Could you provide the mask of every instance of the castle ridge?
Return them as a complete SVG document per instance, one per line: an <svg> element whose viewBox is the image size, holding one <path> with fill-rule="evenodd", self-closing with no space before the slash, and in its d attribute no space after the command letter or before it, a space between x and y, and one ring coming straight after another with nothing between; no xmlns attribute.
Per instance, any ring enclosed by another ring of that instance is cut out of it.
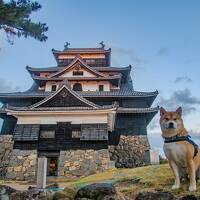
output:
<svg viewBox="0 0 200 200"><path fill-rule="evenodd" d="M24 92L6 93L0 93L0 102L4 104L0 110L0 117L4 120L1 132L0 141L0 162L3 163L6 178L14 180L30 180L35 179L37 168L37 161L38 157L47 157L47 176L82 176L87 175L108 169L112 164L116 167L133 167L145 165L144 153L150 148L147 137L147 126L159 109L150 107L158 94L158 91L150 92L140 92L134 90L130 74L132 66L122 67L115 67L111 66L111 49L105 49L103 42L100 48L69 48L69 43L66 43L64 50L60 51L51 49L58 66L45 68L35 68L27 66L26 68L33 80L33 84L30 89Z"/></svg>

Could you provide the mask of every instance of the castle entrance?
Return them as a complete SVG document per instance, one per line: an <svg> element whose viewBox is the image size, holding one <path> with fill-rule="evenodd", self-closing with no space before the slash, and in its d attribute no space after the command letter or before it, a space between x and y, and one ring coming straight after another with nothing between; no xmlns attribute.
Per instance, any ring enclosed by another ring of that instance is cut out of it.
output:
<svg viewBox="0 0 200 200"><path fill-rule="evenodd" d="M58 174L58 157L47 157L47 176L57 176Z"/></svg>

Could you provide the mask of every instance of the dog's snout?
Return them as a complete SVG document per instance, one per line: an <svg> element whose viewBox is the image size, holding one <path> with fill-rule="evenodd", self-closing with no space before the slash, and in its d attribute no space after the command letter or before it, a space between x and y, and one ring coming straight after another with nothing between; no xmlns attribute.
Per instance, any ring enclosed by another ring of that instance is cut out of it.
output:
<svg viewBox="0 0 200 200"><path fill-rule="evenodd" d="M170 128L174 128L174 123L172 122L170 122L168 126Z"/></svg>

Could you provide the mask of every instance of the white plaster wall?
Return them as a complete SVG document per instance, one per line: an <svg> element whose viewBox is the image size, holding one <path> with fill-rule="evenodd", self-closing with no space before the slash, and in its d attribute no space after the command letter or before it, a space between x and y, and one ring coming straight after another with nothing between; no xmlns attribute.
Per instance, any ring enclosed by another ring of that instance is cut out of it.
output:
<svg viewBox="0 0 200 200"><path fill-rule="evenodd" d="M77 81L83 85L82 86L83 91L98 91L99 87L99 85L104 85L104 91L110 91L110 85L109 81L98 81L100 82L94 81ZM53 82L47 82L45 87L45 91L48 92L52 91L51 90L51 86L55 84L57 85L57 90L59 86L59 83ZM78 82L76 81L69 81L69 83L71 86L72 89L73 87L73 85Z"/></svg>
<svg viewBox="0 0 200 200"><path fill-rule="evenodd" d="M64 115L58 114L59 115L53 114L52 113L48 115L24 116L18 116L18 119L17 124L55 124L58 122L72 122L72 124L76 124L91 123L107 123L107 114L97 113L99 114L68 114Z"/></svg>
<svg viewBox="0 0 200 200"><path fill-rule="evenodd" d="M45 91L48 92L52 91L51 90L51 86L53 85L57 85L57 90L59 86L59 83L57 82L47 82L45 87Z"/></svg>
<svg viewBox="0 0 200 200"><path fill-rule="evenodd" d="M85 81L81 81L83 82L78 82L82 84L82 87L83 91L98 91L99 89L99 85L104 85L104 91L110 91L110 83L107 81L98 81L100 82L94 81L87 81L89 82ZM73 86L76 82L75 81L71 81L70 84L71 84L71 88L73 88Z"/></svg>
<svg viewBox="0 0 200 200"><path fill-rule="evenodd" d="M73 73L74 69L71 70L67 72L66 72L59 77L97 77L95 75L85 70L81 69L80 71L83 71L83 76L74 76Z"/></svg>

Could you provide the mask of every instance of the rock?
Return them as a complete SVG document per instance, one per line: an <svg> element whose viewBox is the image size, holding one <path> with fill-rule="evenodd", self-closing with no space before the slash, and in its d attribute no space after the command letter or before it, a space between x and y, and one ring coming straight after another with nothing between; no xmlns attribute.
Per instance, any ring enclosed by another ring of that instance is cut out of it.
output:
<svg viewBox="0 0 200 200"><path fill-rule="evenodd" d="M65 187L63 191L57 191L53 196L53 200L60 200L62 199L65 200L63 199L68 200L74 200L76 193L76 191L72 188Z"/></svg>
<svg viewBox="0 0 200 200"><path fill-rule="evenodd" d="M121 195L117 194L115 195L107 195L105 196L101 199L98 200L125 200L125 198Z"/></svg>
<svg viewBox="0 0 200 200"><path fill-rule="evenodd" d="M182 200L200 200L200 197L196 197L193 195L189 195L185 196L179 199Z"/></svg>
<svg viewBox="0 0 200 200"><path fill-rule="evenodd" d="M105 196L110 195L114 195L116 194L116 190L114 186L112 184L106 183L97 183L89 185L88 185L79 189L76 195L75 199L86 198L94 200L98 199L100 200L104 198Z"/></svg>
<svg viewBox="0 0 200 200"><path fill-rule="evenodd" d="M5 191L5 193L9 195L16 192L17 190L14 189L8 186L4 185L0 185L0 189L0 193L3 193L1 191Z"/></svg>
<svg viewBox="0 0 200 200"><path fill-rule="evenodd" d="M135 200L158 200L156 199L161 200L176 200L174 196L169 192L142 192L140 193L139 193L137 197L136 196Z"/></svg>
<svg viewBox="0 0 200 200"><path fill-rule="evenodd" d="M18 191L15 193L11 193L13 194L9 195L9 200L32 200L33 199L31 193L30 193L27 191Z"/></svg>
<svg viewBox="0 0 200 200"><path fill-rule="evenodd" d="M74 199L76 195L76 190L72 188L66 187L65 187L63 191L64 193L68 195L68 197L70 200L74 200Z"/></svg>
<svg viewBox="0 0 200 200"><path fill-rule="evenodd" d="M53 200L58 200L68 198L67 193L66 193L63 191L59 191L55 192L55 194L53 196Z"/></svg>

